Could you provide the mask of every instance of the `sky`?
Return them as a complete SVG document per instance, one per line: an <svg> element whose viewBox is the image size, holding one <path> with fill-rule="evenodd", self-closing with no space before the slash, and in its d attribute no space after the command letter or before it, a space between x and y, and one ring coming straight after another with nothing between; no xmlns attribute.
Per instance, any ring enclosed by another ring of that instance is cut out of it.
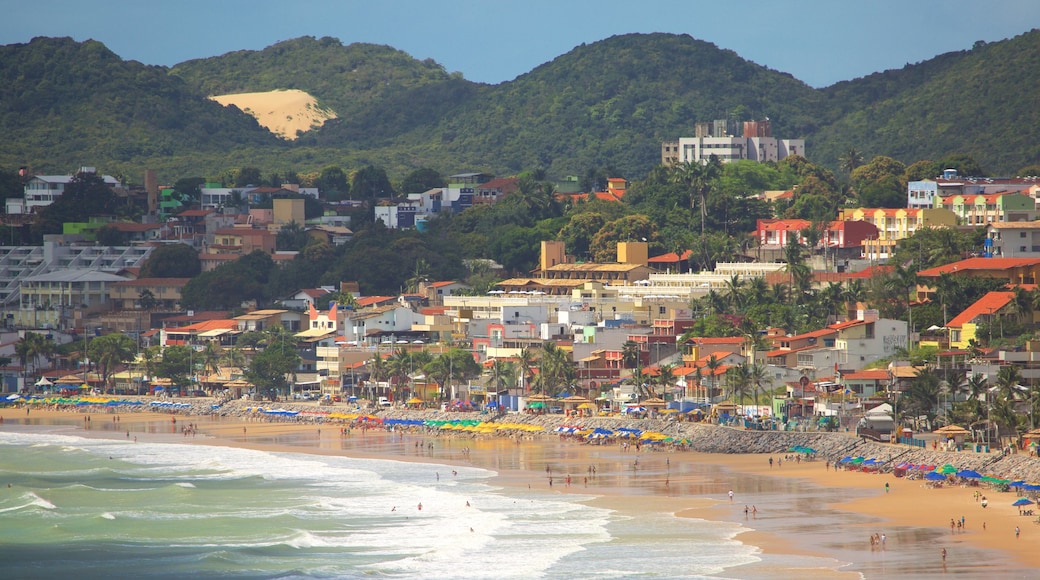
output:
<svg viewBox="0 0 1040 580"><path fill-rule="evenodd" d="M513 79L579 46L620 34L662 32L685 34L730 50L750 61L791 75L816 88L925 60L946 52L970 49L976 41L996 41L1022 34L1040 25L1040 0L474 0L0 0L0 44L24 43L38 36L68 36L78 40L96 39L124 59L165 66L240 50L259 50L283 40L305 36L338 38L345 44L361 42L389 45L420 59L432 58L451 72L460 72L468 80L494 84Z"/></svg>

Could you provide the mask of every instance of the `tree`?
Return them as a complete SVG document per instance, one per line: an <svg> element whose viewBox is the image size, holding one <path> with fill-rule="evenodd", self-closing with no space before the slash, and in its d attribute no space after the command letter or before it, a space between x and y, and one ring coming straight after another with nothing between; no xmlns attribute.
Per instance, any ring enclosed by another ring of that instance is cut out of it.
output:
<svg viewBox="0 0 1040 580"><path fill-rule="evenodd" d="M902 396L903 401L901 407L905 410L905 414L913 416L925 416L930 423L935 417L935 410L938 404L942 379L932 368L925 368L918 371L916 377L911 381L909 386Z"/></svg>
<svg viewBox="0 0 1040 580"><path fill-rule="evenodd" d="M350 193L350 189L346 173L340 167L334 166L328 166L323 168L317 181L318 186L327 197L333 197L329 194L339 194L344 198Z"/></svg>
<svg viewBox="0 0 1040 580"><path fill-rule="evenodd" d="M177 193L182 204L188 206L197 203L201 200L201 187L206 183L206 179L202 177L189 177L178 179L174 184L174 189Z"/></svg>
<svg viewBox="0 0 1040 580"><path fill-rule="evenodd" d="M255 167L242 167L236 173L234 181L234 187L256 186L262 184L262 177L260 169Z"/></svg>
<svg viewBox="0 0 1040 580"><path fill-rule="evenodd" d="M140 278L193 278L201 272L201 263L197 250L186 244L175 243L161 245L152 250L142 266L140 273Z"/></svg>
<svg viewBox="0 0 1040 580"><path fill-rule="evenodd" d="M528 346L521 349L517 359L517 365L519 373L519 378L521 382L520 387L520 395L526 395L528 391L527 387L529 378L533 375L534 364L536 359L532 350Z"/></svg>
<svg viewBox="0 0 1040 580"><path fill-rule="evenodd" d="M299 367L301 359L295 348L295 345L283 345L275 346L269 345L268 347L255 354L244 374L245 378L254 384L260 392L273 399L282 394L287 395L289 383L286 377L294 372Z"/></svg>
<svg viewBox="0 0 1040 580"><path fill-rule="evenodd" d="M843 172L850 175L863 164L863 156L859 151L854 148L849 148L846 152L839 157L839 169Z"/></svg>
<svg viewBox="0 0 1040 580"><path fill-rule="evenodd" d="M707 202L708 198L717 188L722 165L717 156L711 155L707 163L687 162L676 164L673 168L673 182L683 185L689 191L690 208L699 207L702 246L701 250L703 263L707 263L709 259L706 247L706 236Z"/></svg>
<svg viewBox="0 0 1040 580"><path fill-rule="evenodd" d="M23 374L23 386L27 388L29 384L29 363L34 359L44 340L44 336L37 333L27 332L15 343L14 350L16 356L22 368Z"/></svg>
<svg viewBox="0 0 1040 580"><path fill-rule="evenodd" d="M276 238L276 248L280 251L301 251L311 242L311 238L305 229L298 223L295 220L283 226L279 231Z"/></svg>
<svg viewBox="0 0 1040 580"><path fill-rule="evenodd" d="M420 168L411 172L403 179L399 190L404 193L419 193L427 191L430 189L446 187L447 183L437 170L429 168Z"/></svg>
<svg viewBox="0 0 1040 580"><path fill-rule="evenodd" d="M94 363L108 391L112 391L115 387L108 382L116 368L124 365L132 360L136 354L136 341L122 333L111 333L92 339L87 348L87 354Z"/></svg>
<svg viewBox="0 0 1040 580"><path fill-rule="evenodd" d="M161 358L155 366L155 376L170 378L174 384L183 387L187 386L190 382L189 378L193 372L194 352L190 346L184 345L173 345L165 348L162 352Z"/></svg>
<svg viewBox="0 0 1040 580"><path fill-rule="evenodd" d="M160 301L155 296L153 292L149 289L145 288L138 294L138 306L142 309L148 311L152 311L160 305Z"/></svg>
<svg viewBox="0 0 1040 580"><path fill-rule="evenodd" d="M490 387L494 388L496 394L507 390L511 385L515 384L517 371L513 363L500 359L494 359L491 366L488 381Z"/></svg>
<svg viewBox="0 0 1040 580"><path fill-rule="evenodd" d="M752 387L750 365L745 362L727 369L726 376L728 389L729 391L728 396L739 400L742 407L745 403L745 399L750 393Z"/></svg>
<svg viewBox="0 0 1040 580"><path fill-rule="evenodd" d="M389 197L394 194L394 190L384 170L371 165L369 165L360 169L355 173L351 182L351 195L356 198L363 199L371 199L383 197Z"/></svg>

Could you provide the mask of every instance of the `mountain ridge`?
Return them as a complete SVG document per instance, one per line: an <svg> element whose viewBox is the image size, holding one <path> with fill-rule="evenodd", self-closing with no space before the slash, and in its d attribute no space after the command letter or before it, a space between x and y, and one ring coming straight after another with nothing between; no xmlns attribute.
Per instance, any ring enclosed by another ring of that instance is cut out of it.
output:
<svg viewBox="0 0 1040 580"><path fill-rule="evenodd" d="M526 169L544 169L555 175L580 174L592 167L610 167L629 178L644 175L660 160L660 141L692 135L694 122L725 118L733 122L770 117L774 136L806 139L809 158L835 169L842 152L853 147L868 157L886 154L908 163L954 153L971 154L992 172L1008 174L1040 157L1040 108L1030 107L1028 97L1039 81L1023 78L1040 66L1040 34L1035 30L1012 38L940 55L929 60L816 89L788 74L751 62L731 51L686 35L659 33L619 35L577 47L511 80L493 85L470 82L430 59L421 61L389 46L356 43L345 46L335 38L299 37L256 51L239 51L159 68L121 59L98 42L43 38L0 48L0 126L10 137L0 148L0 164L31 164L56 167L111 164L119 168L157 167L171 178L190 167L213 174L244 163L279 169L313 170L331 163L351 167L375 163L398 175L418 166L511 173ZM286 145L233 106L218 111L205 103L212 94L274 90L303 89L340 117ZM1023 90L999 90L1001 86L1020 86Z"/></svg>

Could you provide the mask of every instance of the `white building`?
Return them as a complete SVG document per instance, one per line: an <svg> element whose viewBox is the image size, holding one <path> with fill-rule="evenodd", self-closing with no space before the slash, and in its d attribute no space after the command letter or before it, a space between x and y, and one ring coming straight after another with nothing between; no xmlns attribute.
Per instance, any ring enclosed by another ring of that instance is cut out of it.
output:
<svg viewBox="0 0 1040 580"><path fill-rule="evenodd" d="M685 137L678 139L677 148L675 142L663 144L662 151L668 150L668 161L687 162L707 162L713 154L723 163L741 160L749 160L759 162L777 161L786 157L794 155L806 156L805 141L800 139L778 139L771 136L771 123L767 120L744 122L742 136L734 136L727 133L728 123L724 120L698 124L695 137Z"/></svg>
<svg viewBox="0 0 1040 580"><path fill-rule="evenodd" d="M31 213L38 208L46 207L51 204L62 195L67 185L74 179L75 175L38 175L29 180L24 187L24 198L8 198L5 202L6 214L22 214ZM120 187L120 183L116 178L106 175L100 176L105 184L111 188ZM96 169L92 167L82 167L79 173L96 173Z"/></svg>

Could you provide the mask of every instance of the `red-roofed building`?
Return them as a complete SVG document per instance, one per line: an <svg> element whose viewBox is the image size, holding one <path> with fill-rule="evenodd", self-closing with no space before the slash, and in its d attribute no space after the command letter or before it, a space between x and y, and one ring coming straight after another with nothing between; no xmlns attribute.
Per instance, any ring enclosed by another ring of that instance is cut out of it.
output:
<svg viewBox="0 0 1040 580"><path fill-rule="evenodd" d="M174 310L179 308L182 287L189 282L191 278L141 278L109 284L109 298L115 310L134 310L138 309L153 310Z"/></svg>
<svg viewBox="0 0 1040 580"><path fill-rule="evenodd" d="M366 297L357 297L356 300L359 310L364 308L384 306L392 304L396 301L395 297L389 296L370 296Z"/></svg>
<svg viewBox="0 0 1040 580"><path fill-rule="evenodd" d="M866 240L878 237L878 228L872 224L861 221L831 221L821 234L820 245L827 248L838 250L855 249L859 252ZM775 248L782 248L788 245L790 239L798 239L799 243L808 244L807 238L801 233L813 226L809 220L795 219L780 220L770 219L760 219L755 234L761 246Z"/></svg>
<svg viewBox="0 0 1040 580"><path fill-rule="evenodd" d="M234 254L247 255L256 250L269 254L274 254L276 247L276 234L265 229L245 228L226 228L217 230L214 234L213 241L209 248L207 253L220 254Z"/></svg>
<svg viewBox="0 0 1040 580"><path fill-rule="evenodd" d="M995 316L1003 314L1005 309L1014 301L1015 293L1006 291L989 292L952 319L947 324L951 349L968 349L970 341L977 339L977 331L980 324L992 322Z"/></svg>
<svg viewBox="0 0 1040 580"><path fill-rule="evenodd" d="M918 276L924 278L938 278L943 274L961 275L1005 280L1010 284L1036 284L1040 273L1040 258L991 258L975 257L918 272Z"/></svg>
<svg viewBox="0 0 1040 580"><path fill-rule="evenodd" d="M692 250L685 250L681 256L673 252L649 258L647 261L647 265L657 271L666 271L672 273L681 273L689 271L689 259L692 254Z"/></svg>
<svg viewBox="0 0 1040 580"><path fill-rule="evenodd" d="M427 282L420 285L419 293L424 295L429 304L434 305L438 305L443 304L443 297L450 296L462 289L469 288L465 284L455 281L438 281L436 282Z"/></svg>
<svg viewBox="0 0 1040 580"><path fill-rule="evenodd" d="M735 353L743 355L746 341L745 337L738 336L734 337L696 337L690 338L680 346L682 350L682 359L685 364L691 364L705 357L712 355L721 356L725 354Z"/></svg>
<svg viewBox="0 0 1040 580"><path fill-rule="evenodd" d="M482 204L493 204L510 194L515 192L518 188L519 178L513 177L507 178L496 178L479 185L475 189L473 200L473 205Z"/></svg>

